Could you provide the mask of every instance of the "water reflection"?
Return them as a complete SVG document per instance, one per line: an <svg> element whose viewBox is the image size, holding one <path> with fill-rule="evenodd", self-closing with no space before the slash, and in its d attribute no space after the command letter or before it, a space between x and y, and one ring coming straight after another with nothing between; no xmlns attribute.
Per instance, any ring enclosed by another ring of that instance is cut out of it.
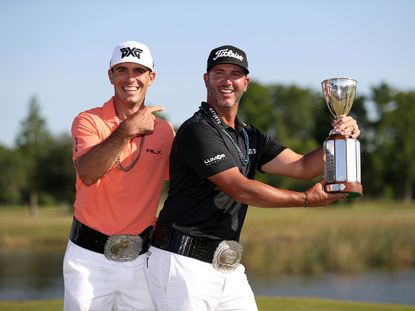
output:
<svg viewBox="0 0 415 311"><path fill-rule="evenodd" d="M41 299L50 299L63 298L62 262L64 253L64 249L60 248L41 247L36 249L27 249L27 248L16 250L4 249L0 249L0 300L18 300Z"/></svg>
<svg viewBox="0 0 415 311"><path fill-rule="evenodd" d="M315 277L281 276L270 278L260 278L248 272L248 277L256 295L271 296L301 296L358 301L367 301L384 303L415 304L415 269L407 271L378 271L355 275L322 274ZM25 248L20 250L0 249L0 300L63 299L62 262L65 248L45 248L29 249Z"/></svg>
<svg viewBox="0 0 415 311"><path fill-rule="evenodd" d="M268 278L249 277L252 288L257 295L272 296L287 296L316 297L334 299L358 301L415 305L415 269L403 271L375 271L352 275L345 275L326 273L314 277L288 276L281 276L270 279Z"/></svg>

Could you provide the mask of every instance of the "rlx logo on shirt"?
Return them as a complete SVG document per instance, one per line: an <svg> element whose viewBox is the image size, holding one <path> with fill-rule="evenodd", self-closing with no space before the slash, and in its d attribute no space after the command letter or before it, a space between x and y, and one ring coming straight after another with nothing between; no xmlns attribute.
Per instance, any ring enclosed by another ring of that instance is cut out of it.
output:
<svg viewBox="0 0 415 311"><path fill-rule="evenodd" d="M208 159L205 159L204 162L205 165L210 166L221 161L226 158L225 154L219 154L215 156Z"/></svg>
<svg viewBox="0 0 415 311"><path fill-rule="evenodd" d="M153 149L146 149L147 154L148 153L155 154L161 154L161 150L155 149L157 150Z"/></svg>

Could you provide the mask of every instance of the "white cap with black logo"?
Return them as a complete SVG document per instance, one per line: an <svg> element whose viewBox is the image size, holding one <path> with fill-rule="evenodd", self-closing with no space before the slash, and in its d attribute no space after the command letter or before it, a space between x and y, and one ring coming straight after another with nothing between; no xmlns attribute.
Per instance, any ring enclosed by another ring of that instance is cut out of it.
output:
<svg viewBox="0 0 415 311"><path fill-rule="evenodd" d="M133 41L129 41L118 44L115 48L110 62L110 69L116 65L121 63L130 62L140 64L148 68L152 71L154 71L154 64L152 56L150 50L146 45L139 42Z"/></svg>

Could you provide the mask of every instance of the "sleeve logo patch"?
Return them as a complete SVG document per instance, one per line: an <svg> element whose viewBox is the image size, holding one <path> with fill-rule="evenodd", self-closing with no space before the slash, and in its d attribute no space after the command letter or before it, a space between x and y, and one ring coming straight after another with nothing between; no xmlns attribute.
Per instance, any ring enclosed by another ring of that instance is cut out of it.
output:
<svg viewBox="0 0 415 311"><path fill-rule="evenodd" d="M224 154L219 154L215 156L204 160L204 164L207 166L213 166L211 165L216 164L225 159L226 159L226 155Z"/></svg>

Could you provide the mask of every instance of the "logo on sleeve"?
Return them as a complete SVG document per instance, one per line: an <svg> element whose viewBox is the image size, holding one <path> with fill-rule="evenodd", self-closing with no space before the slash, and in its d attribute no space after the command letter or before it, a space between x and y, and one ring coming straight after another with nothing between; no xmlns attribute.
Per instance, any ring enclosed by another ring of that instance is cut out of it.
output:
<svg viewBox="0 0 415 311"><path fill-rule="evenodd" d="M220 162L226 159L226 155L224 154L219 154L215 156L204 160L204 164L207 166L211 166Z"/></svg>

